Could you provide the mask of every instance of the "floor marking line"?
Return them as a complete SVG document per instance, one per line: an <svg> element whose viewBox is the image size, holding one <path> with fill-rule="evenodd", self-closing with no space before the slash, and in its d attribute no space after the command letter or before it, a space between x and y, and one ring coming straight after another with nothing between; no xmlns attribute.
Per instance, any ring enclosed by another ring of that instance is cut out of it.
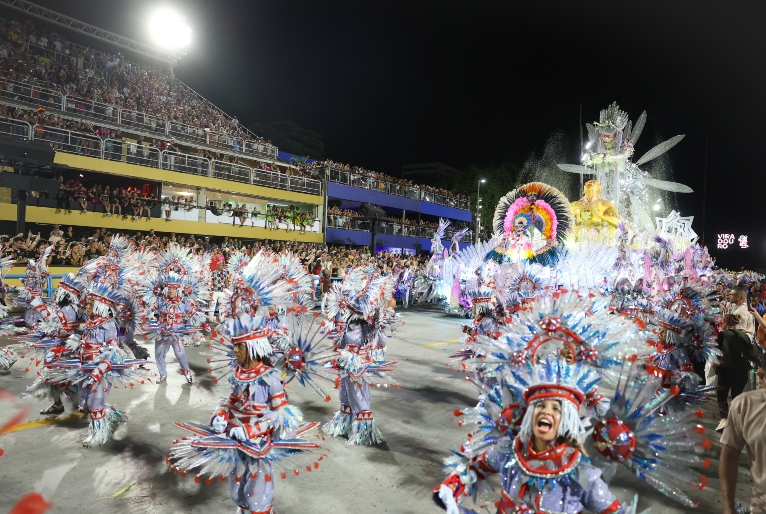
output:
<svg viewBox="0 0 766 514"><path fill-rule="evenodd" d="M425 344L424 347L430 348L433 347L460 342L461 341L460 337L455 339L440 342L432 343Z"/></svg>
<svg viewBox="0 0 766 514"><path fill-rule="evenodd" d="M11 428L8 433L54 424L84 417L86 413L77 412L69 415L43 419L28 422L17 425Z"/></svg>

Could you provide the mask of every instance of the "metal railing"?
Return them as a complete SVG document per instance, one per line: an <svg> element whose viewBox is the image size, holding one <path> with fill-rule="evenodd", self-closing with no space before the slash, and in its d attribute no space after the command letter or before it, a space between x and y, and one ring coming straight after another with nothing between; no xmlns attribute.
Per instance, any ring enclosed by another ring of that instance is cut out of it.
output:
<svg viewBox="0 0 766 514"><path fill-rule="evenodd" d="M457 208L465 210L470 210L470 203L466 200L433 193L423 190L419 187L410 185L393 183L347 171L334 168L328 168L325 175L328 181L390 194Z"/></svg>
<svg viewBox="0 0 766 514"><path fill-rule="evenodd" d="M160 168L162 160L161 152L158 148L147 145L107 138L103 140L103 158L109 160L124 162L131 164L156 168Z"/></svg>
<svg viewBox="0 0 766 514"><path fill-rule="evenodd" d="M470 210L470 203L466 200L456 198L425 191L421 191L421 200L424 201L466 210Z"/></svg>
<svg viewBox="0 0 766 514"><path fill-rule="evenodd" d="M205 176L210 176L211 167L210 160L204 157L191 155L169 151L162 151L162 169L170 170L179 172Z"/></svg>
<svg viewBox="0 0 766 514"><path fill-rule="evenodd" d="M255 169L240 163L230 163L222 161L213 161L201 156L169 151L161 151L155 147L122 140L104 139L97 136L41 125L31 126L27 123L0 117L0 130L18 130L18 135L40 140L49 141L54 150L138 165L250 184L317 195L323 194L321 181L315 179L293 176L269 170Z"/></svg>
<svg viewBox="0 0 766 514"><path fill-rule="evenodd" d="M245 153L253 153L259 155L263 155L274 160L277 156L277 149L275 146L269 145L255 141L244 141Z"/></svg>
<svg viewBox="0 0 766 514"><path fill-rule="evenodd" d="M120 109L120 120L119 124L124 126L146 131L165 134L167 131L166 127L168 122L164 119L159 117L125 109Z"/></svg>
<svg viewBox="0 0 766 514"><path fill-rule="evenodd" d="M377 234L392 235L399 235L413 237L432 238L436 229L429 227L398 223L391 221L379 223L376 230ZM349 230L366 231L371 231L370 220L358 217L343 215L328 214L327 227ZM451 239L457 231L447 230L444 235L444 239ZM463 238L464 241L470 241L471 237L471 233L469 230Z"/></svg>
<svg viewBox="0 0 766 514"><path fill-rule="evenodd" d="M0 78L0 98L26 103L36 108L42 106L49 110L57 110L119 126L131 127L155 134L159 137L172 137L181 140L247 155L275 158L278 150L275 146L255 141L245 141L241 134L225 134L201 127L192 126L178 121L168 120L152 115L122 108L116 105L80 98L72 94L68 95L50 86L4 78Z"/></svg>
<svg viewBox="0 0 766 514"><path fill-rule="evenodd" d="M29 123L19 120L11 119L13 118L0 117L0 133L7 134L21 138L32 139L32 128Z"/></svg>
<svg viewBox="0 0 766 514"><path fill-rule="evenodd" d="M33 138L37 140L42 140L49 141L54 150L63 152L92 157L103 158L104 152L103 140L95 135L84 134L54 127L35 125L33 132Z"/></svg>
<svg viewBox="0 0 766 514"><path fill-rule="evenodd" d="M63 96L58 90L23 81L17 81L5 78L0 78L0 97L32 104L38 107L42 106L53 109L61 109L63 104Z"/></svg>
<svg viewBox="0 0 766 514"><path fill-rule="evenodd" d="M213 177L216 178L251 184L253 169L247 166L239 164L214 160L212 161L213 171Z"/></svg>
<svg viewBox="0 0 766 514"><path fill-rule="evenodd" d="M120 108L115 105L98 102L73 96L65 96L65 111L89 118L114 124L120 124Z"/></svg>

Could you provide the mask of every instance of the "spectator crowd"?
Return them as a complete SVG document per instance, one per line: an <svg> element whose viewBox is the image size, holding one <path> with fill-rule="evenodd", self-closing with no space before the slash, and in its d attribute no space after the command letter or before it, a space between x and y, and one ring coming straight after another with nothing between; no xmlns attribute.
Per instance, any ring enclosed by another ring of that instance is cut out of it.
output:
<svg viewBox="0 0 766 514"><path fill-rule="evenodd" d="M377 189L400 196L411 196L410 191L418 191L420 199L428 201L434 201L433 195L443 196L446 202L435 202L439 203L454 203L456 207L460 202L468 202L468 196L457 194L442 188L423 185L418 185L407 179L393 177L383 173L365 169L360 167L327 160L322 162L318 161L309 165L303 165L304 169L309 170L319 168L329 168L329 176L325 177L327 180L344 183L358 187L364 187L368 189Z"/></svg>
<svg viewBox="0 0 766 514"><path fill-rule="evenodd" d="M0 77L67 96L67 109L116 123L118 114L117 108L124 109L120 123L148 130L163 131L165 121L169 122L172 133L197 142L231 149L236 152L259 145L273 148L270 142L255 136L241 126L236 116L230 117L176 78L158 67L127 61L121 53L109 54L73 43L57 32L42 27L38 29L31 20L0 19ZM47 99L44 94L39 98L43 106L60 108L53 97ZM5 87L5 96L13 96L14 88L9 82Z"/></svg>
<svg viewBox="0 0 766 514"><path fill-rule="evenodd" d="M36 235L31 231L13 236L0 235L0 253L16 260L17 265L25 265L30 258L39 259L41 252L51 245L55 246L47 261L49 266L82 266L84 262L104 255L113 236L122 235L134 240L138 246L153 250L160 251L173 244L188 248L195 254L201 255L209 253L214 261L222 260L226 262L234 252L243 252L251 256L264 248L279 252L287 252L297 257L312 275L320 276L326 270L330 277L343 278L350 267L374 264L385 274L392 274L406 266L416 270L425 265L429 257L426 253L419 256L381 252L373 255L368 247L354 248L328 246L323 244L264 240L252 241L228 237L218 238L178 235L174 232L157 233L152 229L145 231L118 232L100 228L86 232L77 232L73 226L63 227L56 224L44 232L40 229Z"/></svg>
<svg viewBox="0 0 766 514"><path fill-rule="evenodd" d="M55 150L97 157L103 144L104 158L153 167L160 167L188 173L205 174L211 167L215 177L236 179L235 165L255 167L256 172L276 172L280 176L345 181L352 185L454 206L466 202L468 198L437 187L423 186L379 172L328 160L295 166L281 166L252 159L255 163L242 161L240 157L247 148L271 148L270 158L275 156L271 142L254 136L240 124L236 116L230 117L176 78L158 67L127 61L121 53L106 53L74 43L55 30L37 26L30 20L0 19L0 98L35 104L32 109L6 105L0 106L0 131L14 134L22 130L20 125L9 127L9 120L23 121L35 127L35 138L49 141ZM61 110L61 94L66 96L66 113L55 112ZM186 146L183 142L216 148L222 150ZM318 168L330 169L329 176L318 175ZM274 181L271 173L262 173L264 181ZM164 163L160 152L167 152Z"/></svg>

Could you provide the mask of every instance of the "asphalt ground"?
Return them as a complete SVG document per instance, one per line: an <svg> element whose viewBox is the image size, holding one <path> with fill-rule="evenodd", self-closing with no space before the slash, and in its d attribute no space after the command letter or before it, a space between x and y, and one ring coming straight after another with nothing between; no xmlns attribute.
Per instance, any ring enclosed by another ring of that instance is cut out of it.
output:
<svg viewBox="0 0 766 514"><path fill-rule="evenodd" d="M65 414L55 419L37 413L48 405L29 400L19 401L30 408L20 430L0 437L0 512L8 512L21 496L36 490L54 505L52 513L235 513L226 483L196 484L190 474L184 477L168 472L165 457L173 440L188 434L172 425L176 421L208 422L218 399L229 394L227 382L214 385L206 370L212 351L203 346L187 349L195 380L190 387L179 373L171 351L168 357L169 383L137 385L134 389L113 389L108 401L128 415L129 422L119 428L113 441L101 447L83 448L79 442L87 428L86 418L77 416L69 403ZM401 311L405 324L389 342L388 359L399 361L395 374L403 388L372 391L372 411L386 442L376 447L348 446L342 438L328 438L321 444L328 455L317 470L277 481L274 506L278 514L337 514L384 513L421 514L441 512L431 501L431 489L444 478L440 471L443 458L465 440L466 429L459 428L452 411L476 404L476 394L463 375L445 368L448 355L460 347L461 320L433 308L413 308ZM702 422L714 447L708 452L712 462L707 474L709 487L688 494L701 505L695 509L685 509L620 468L610 488L624 502L639 494L639 511L651 506L653 514L687 512L718 513L722 511L718 472L719 436L714 429L719 420L707 417ZM324 384L333 399L327 404L313 391L294 384L288 388L289 401L303 410L305 421L328 421L338 408L337 391L328 383ZM0 372L0 387L19 396L34 379L34 369L26 374L21 360L9 372ZM738 496L746 505L751 483L746 458L741 457ZM475 510L495 514L490 496Z"/></svg>

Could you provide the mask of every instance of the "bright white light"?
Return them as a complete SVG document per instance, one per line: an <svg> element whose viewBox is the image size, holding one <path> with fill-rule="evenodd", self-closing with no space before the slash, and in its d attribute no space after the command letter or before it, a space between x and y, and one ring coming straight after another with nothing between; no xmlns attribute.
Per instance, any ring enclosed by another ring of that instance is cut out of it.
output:
<svg viewBox="0 0 766 514"><path fill-rule="evenodd" d="M588 142L585 147L586 149L590 149L592 145L592 142Z"/></svg>
<svg viewBox="0 0 766 514"><path fill-rule="evenodd" d="M654 204L653 209L655 211L659 211L661 207L660 204L656 203L658 204Z"/></svg>
<svg viewBox="0 0 766 514"><path fill-rule="evenodd" d="M189 46L191 42L191 30L184 17L173 11L165 8L157 10L150 19L149 28L150 35L155 44L162 47L169 48L180 48Z"/></svg>
<svg viewBox="0 0 766 514"><path fill-rule="evenodd" d="M486 179L481 179L480 181L481 183L485 183L486 181Z"/></svg>

